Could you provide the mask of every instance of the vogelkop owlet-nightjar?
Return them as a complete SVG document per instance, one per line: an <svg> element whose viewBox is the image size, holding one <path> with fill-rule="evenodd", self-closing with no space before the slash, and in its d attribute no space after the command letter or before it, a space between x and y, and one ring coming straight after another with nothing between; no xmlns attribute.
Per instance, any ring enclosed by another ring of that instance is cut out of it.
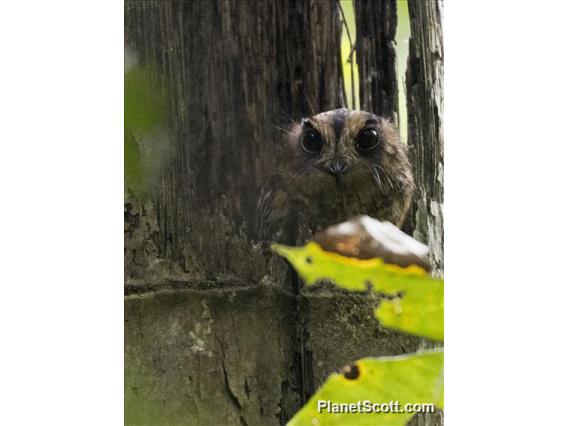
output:
<svg viewBox="0 0 568 426"><path fill-rule="evenodd" d="M256 227L261 240L281 242L291 244L302 243L318 230L346 220L354 216L364 214L401 226L408 212L414 187L411 166L396 129L390 121L367 112L344 109L337 109L321 113L293 124L286 133L282 153L277 157L278 169L264 188L258 202Z"/></svg>

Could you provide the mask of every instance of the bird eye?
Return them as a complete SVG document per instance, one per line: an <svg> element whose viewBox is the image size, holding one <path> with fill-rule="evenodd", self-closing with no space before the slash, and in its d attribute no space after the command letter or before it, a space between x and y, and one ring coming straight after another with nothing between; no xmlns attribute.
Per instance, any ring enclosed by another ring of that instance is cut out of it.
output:
<svg viewBox="0 0 568 426"><path fill-rule="evenodd" d="M362 131L357 138L356 142L356 146L358 150L363 151L368 151L376 147L378 143L378 135L376 129L367 129Z"/></svg>
<svg viewBox="0 0 568 426"><path fill-rule="evenodd" d="M308 129L304 134L301 143L303 150L311 154L316 154L320 152L323 146L323 142L321 137L315 130Z"/></svg>

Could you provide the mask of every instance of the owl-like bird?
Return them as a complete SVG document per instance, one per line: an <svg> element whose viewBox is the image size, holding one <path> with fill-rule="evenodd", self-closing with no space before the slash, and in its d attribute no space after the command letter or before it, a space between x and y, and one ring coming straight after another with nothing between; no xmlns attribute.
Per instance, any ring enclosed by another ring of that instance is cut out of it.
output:
<svg viewBox="0 0 568 426"><path fill-rule="evenodd" d="M390 121L368 112L343 109L337 109L318 114L291 125L284 137L282 153L276 159L278 164L277 171L263 189L258 201L256 223L259 240L267 242L273 241L289 244L302 244L317 231L362 214L388 221L399 227L403 224L409 209L414 188L411 165L407 156L405 146L401 144L396 128Z"/></svg>

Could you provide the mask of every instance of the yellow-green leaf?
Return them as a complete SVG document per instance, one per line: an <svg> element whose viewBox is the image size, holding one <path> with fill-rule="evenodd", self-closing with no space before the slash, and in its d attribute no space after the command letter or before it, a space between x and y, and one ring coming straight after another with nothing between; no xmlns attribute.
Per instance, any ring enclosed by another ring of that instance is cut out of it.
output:
<svg viewBox="0 0 568 426"><path fill-rule="evenodd" d="M309 286L320 280L330 280L340 287L353 291L365 291L369 287L376 291L391 295L402 293L402 297L387 301L383 301L375 313L383 325L409 333L437 340L443 340L443 281L431 277L422 268L413 265L405 268L387 263L378 258L368 259L359 259L325 251L316 243L310 242L302 247L292 247L274 244L273 249L291 263Z"/></svg>
<svg viewBox="0 0 568 426"><path fill-rule="evenodd" d="M294 267L307 284L313 284L318 281L327 279L332 281L337 285L349 290L364 291L370 286L377 291L394 294L414 288L419 285L430 286L434 281L422 268L413 265L405 268L391 264L385 264L380 258L366 259L359 259L325 251L316 243L310 242L301 247L293 247L276 244L272 245L273 249L279 254L287 259Z"/></svg>
<svg viewBox="0 0 568 426"><path fill-rule="evenodd" d="M431 404L439 409L443 409L443 350L430 350L411 355L361 359L342 374L332 374L301 410L289 421L288 426L311 425L315 426L350 425L387 425L392 426L405 425L415 412L393 412L397 411L408 411L406 404L419 408L413 404ZM349 406L332 404L354 404L350 407L360 407L363 411L370 407L370 412L331 412ZM421 410L430 410L431 407L420 406Z"/></svg>
<svg viewBox="0 0 568 426"><path fill-rule="evenodd" d="M411 291L406 292L403 297L382 301L379 306L375 311L375 316L384 326L416 335L440 341L444 341L444 301L443 286L441 282L440 285L435 285L427 287L417 287Z"/></svg>

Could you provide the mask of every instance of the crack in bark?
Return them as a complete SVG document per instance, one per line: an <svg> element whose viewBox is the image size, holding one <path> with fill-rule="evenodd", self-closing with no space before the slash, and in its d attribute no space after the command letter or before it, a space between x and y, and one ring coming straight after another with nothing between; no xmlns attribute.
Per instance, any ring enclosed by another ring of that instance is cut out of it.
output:
<svg viewBox="0 0 568 426"><path fill-rule="evenodd" d="M238 398L232 390L229 382L228 375L225 363L225 358L224 343L215 333L215 337L220 345L221 355L221 365L223 373L224 382L224 386L225 392L229 400L233 406L239 413L239 420L242 426L248 426L248 425L242 413L243 409L241 404Z"/></svg>
<svg viewBox="0 0 568 426"><path fill-rule="evenodd" d="M286 290L283 286L259 283L249 284L239 281L229 282L207 281L188 281L184 282L180 281L178 282L170 282L159 284L127 284L124 288L124 295L127 297L164 292L179 291L190 291L207 294L220 293L230 293L238 291L250 291L257 290L262 287L266 287L293 298L296 295Z"/></svg>

